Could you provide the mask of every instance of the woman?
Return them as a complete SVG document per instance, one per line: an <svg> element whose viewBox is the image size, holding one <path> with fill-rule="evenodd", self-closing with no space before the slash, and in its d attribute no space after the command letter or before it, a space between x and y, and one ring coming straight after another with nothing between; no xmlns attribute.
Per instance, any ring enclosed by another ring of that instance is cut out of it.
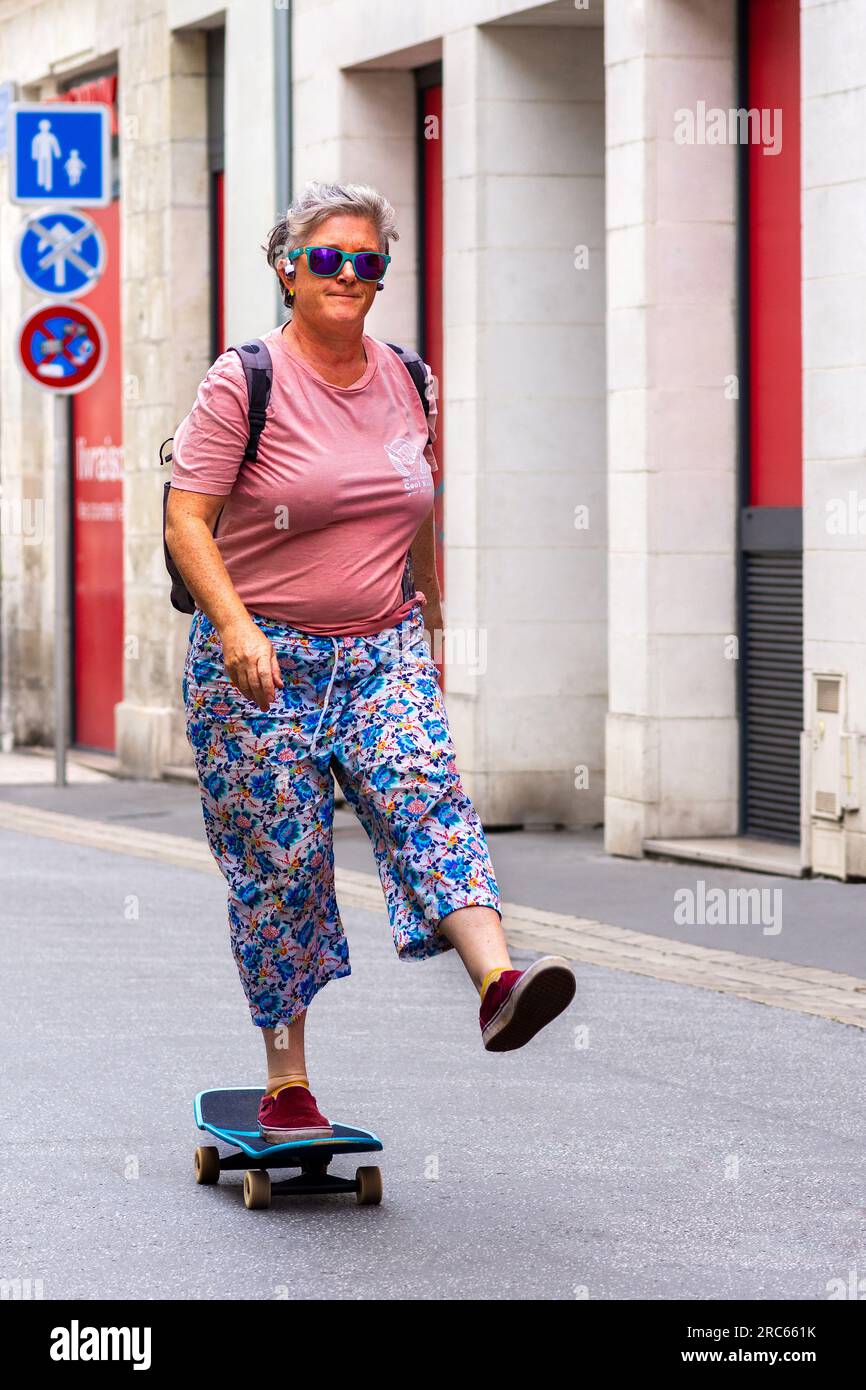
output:
<svg viewBox="0 0 866 1390"><path fill-rule="evenodd" d="M188 737L195 753L208 843L228 883L229 935L253 1022L263 1030L268 1083L259 1114L260 1132L273 1143L332 1133L308 1085L304 1048L305 1010L326 981L350 974L348 951L334 890L332 831L333 773L371 839L398 956L418 960L455 947L479 993L482 1039L489 1051L518 1048L568 1005L575 981L566 960L546 956L521 973L513 969L502 930L499 892L483 830L459 777L443 699L425 636L443 628L434 556L432 409L429 423L410 373L390 346L364 333L364 319L384 281L390 241L398 239L392 206L369 186L310 184L271 232L266 253L280 280L291 320L263 334L274 366L272 391L256 460L242 463L248 434L247 387L240 358L229 350L215 360L176 435L166 540L196 602L183 678Z"/></svg>

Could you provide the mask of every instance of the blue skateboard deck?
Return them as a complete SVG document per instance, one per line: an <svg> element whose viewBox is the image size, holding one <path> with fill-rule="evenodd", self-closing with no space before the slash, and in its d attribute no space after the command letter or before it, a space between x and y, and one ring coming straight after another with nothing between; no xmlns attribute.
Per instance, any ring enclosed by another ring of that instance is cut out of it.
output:
<svg viewBox="0 0 866 1390"><path fill-rule="evenodd" d="M284 1143L269 1143L260 1134L256 1117L264 1088L237 1088L204 1090L195 1097L194 1110L197 1127L234 1149L234 1153L223 1155L214 1147L199 1147L196 1151L196 1182L206 1185L217 1183L221 1172L245 1169L244 1198L248 1208L268 1207L271 1195L320 1195L354 1191L360 1204L379 1204L382 1194L381 1174L377 1167L358 1168L353 1180L328 1173L329 1165L336 1154L381 1151L383 1142L369 1130L333 1123L333 1135ZM269 1168L297 1168L301 1171L297 1177L272 1183L267 1172Z"/></svg>

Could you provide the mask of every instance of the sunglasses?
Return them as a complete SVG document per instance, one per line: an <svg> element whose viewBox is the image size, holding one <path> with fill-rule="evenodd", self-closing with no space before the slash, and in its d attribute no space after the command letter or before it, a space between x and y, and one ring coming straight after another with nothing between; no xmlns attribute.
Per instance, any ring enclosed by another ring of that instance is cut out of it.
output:
<svg viewBox="0 0 866 1390"><path fill-rule="evenodd" d="M332 277L339 273L346 261L351 261L356 278L363 281L375 281L382 278L391 259L389 254L368 252L347 253L336 248L325 246L307 246L290 251L287 256L287 260L294 261L306 253L308 268L312 274L323 277Z"/></svg>

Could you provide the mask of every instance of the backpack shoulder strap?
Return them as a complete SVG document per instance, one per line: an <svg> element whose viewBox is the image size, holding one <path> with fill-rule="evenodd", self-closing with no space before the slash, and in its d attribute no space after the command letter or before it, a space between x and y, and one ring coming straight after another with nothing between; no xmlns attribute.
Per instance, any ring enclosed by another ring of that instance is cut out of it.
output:
<svg viewBox="0 0 866 1390"><path fill-rule="evenodd" d="M429 415L429 403L427 395L427 377L426 368L422 358L414 349L402 347L388 341L387 344L400 358L408 370L418 392L425 413L425 417ZM428 443L431 443L428 433Z"/></svg>
<svg viewBox="0 0 866 1390"><path fill-rule="evenodd" d="M266 344L259 337L237 345L232 345L227 351L235 351L241 359L247 381L248 401L249 438L244 456L245 460L255 461L260 437L265 424L267 407L270 396L273 377L272 359Z"/></svg>

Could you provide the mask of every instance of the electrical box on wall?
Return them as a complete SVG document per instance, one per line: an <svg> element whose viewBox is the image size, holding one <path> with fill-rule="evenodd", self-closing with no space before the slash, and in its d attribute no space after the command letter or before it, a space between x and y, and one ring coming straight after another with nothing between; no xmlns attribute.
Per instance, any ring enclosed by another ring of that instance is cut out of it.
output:
<svg viewBox="0 0 866 1390"><path fill-rule="evenodd" d="M856 737L846 731L846 679L843 674L814 672L812 676L811 707L811 812L813 816L834 821L840 820L844 811L859 808L859 786Z"/></svg>

